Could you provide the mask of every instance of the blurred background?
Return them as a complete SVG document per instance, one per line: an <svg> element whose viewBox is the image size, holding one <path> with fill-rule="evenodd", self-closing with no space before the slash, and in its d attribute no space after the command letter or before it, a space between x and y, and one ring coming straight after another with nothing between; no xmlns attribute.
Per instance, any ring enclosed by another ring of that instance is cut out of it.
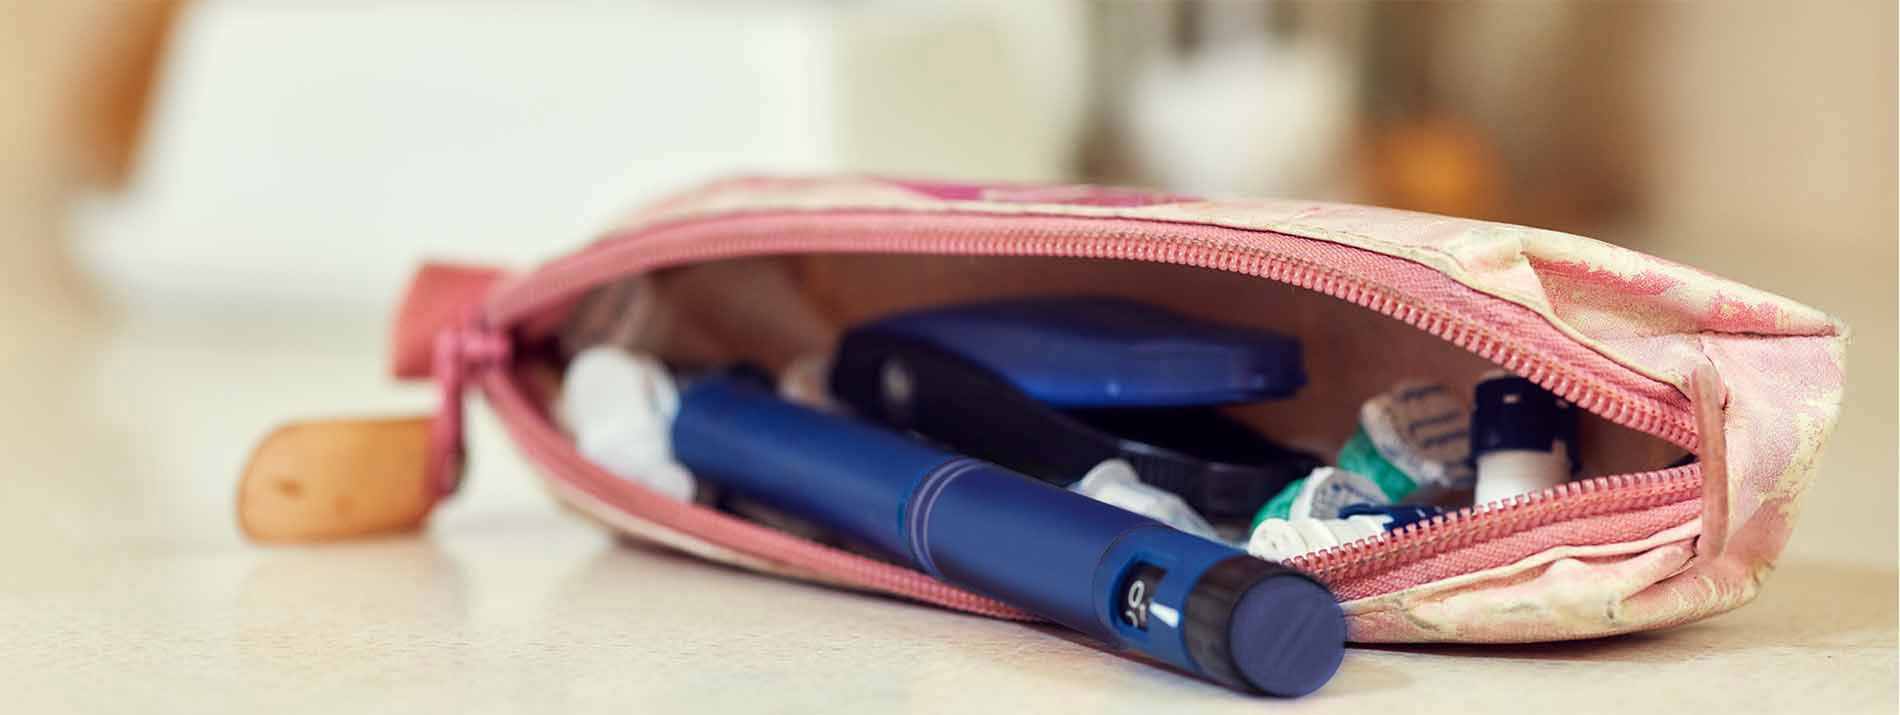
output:
<svg viewBox="0 0 1900 715"><path fill-rule="evenodd" d="M0 557L41 564L91 549L175 551L234 544L229 490L253 438L289 416L423 409L428 390L388 384L381 363L384 320L410 268L425 255L529 265L587 240L627 208L711 177L741 171L851 171L950 178L1136 184L1209 195L1280 195L1360 202L1569 230L1685 262L1828 310L1854 327L1846 408L1789 557L1892 566L1895 560L1896 16L1894 3L1036 2L409 3L7 2L0 7L0 297L0 452L13 462L0 487ZM552 507L522 473L475 476L462 513ZM492 426L476 425L480 471L523 471Z"/></svg>

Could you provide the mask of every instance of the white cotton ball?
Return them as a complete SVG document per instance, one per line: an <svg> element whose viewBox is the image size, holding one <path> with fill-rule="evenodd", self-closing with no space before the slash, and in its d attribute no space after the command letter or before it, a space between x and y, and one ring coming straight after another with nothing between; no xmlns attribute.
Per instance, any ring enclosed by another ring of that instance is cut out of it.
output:
<svg viewBox="0 0 1900 715"><path fill-rule="evenodd" d="M697 487L691 475L675 460L671 451L670 430L679 402L677 387L663 365L652 357L602 345L582 351L570 363L563 383L559 414L581 454L613 474L644 485L683 501L691 501Z"/></svg>

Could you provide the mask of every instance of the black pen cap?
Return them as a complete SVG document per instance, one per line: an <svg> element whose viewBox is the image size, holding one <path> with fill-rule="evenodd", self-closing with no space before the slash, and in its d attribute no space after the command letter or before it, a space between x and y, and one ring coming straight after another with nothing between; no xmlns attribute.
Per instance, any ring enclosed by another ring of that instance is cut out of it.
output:
<svg viewBox="0 0 1900 715"><path fill-rule="evenodd" d="M1300 696L1320 688L1335 674L1343 659L1346 630L1343 612L1331 591L1308 574L1284 565L1248 556L1234 556L1209 568L1190 591L1183 616L1183 635L1189 654L1206 675L1229 684L1282 697Z"/></svg>

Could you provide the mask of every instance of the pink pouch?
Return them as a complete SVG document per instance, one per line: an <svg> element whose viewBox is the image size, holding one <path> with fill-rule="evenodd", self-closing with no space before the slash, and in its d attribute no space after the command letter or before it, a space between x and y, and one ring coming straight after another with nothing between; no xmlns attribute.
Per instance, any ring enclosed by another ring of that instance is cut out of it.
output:
<svg viewBox="0 0 1900 715"><path fill-rule="evenodd" d="M443 495L453 488L460 448L460 403L464 388L478 388L561 501L617 530L741 567L898 596L991 616L1028 619L1022 612L907 569L844 552L712 509L668 498L589 464L549 418L555 332L589 290L634 276L650 276L647 299L673 316L645 340L659 353L690 360L751 359L777 368L834 337L838 326L894 310L979 296L1085 292L1125 294L1185 312L1296 333L1307 346L1311 386L1296 399L1242 412L1275 435L1330 451L1351 431L1359 402L1403 377L1423 375L1465 384L1493 365L1526 377L1594 414L1583 430L1585 478L1293 560L1337 590L1355 642L1520 642L1592 637L1669 626L1728 611L1751 599L1789 535L1794 509L1841 400L1845 327L1814 309L1695 270L1589 239L1537 229L1354 206L1289 201L1218 200L1095 187L985 186L851 178L746 178L719 182L652 206L579 252L511 277L474 269L424 268L398 318L395 363L399 376L438 380L444 399L431 446L432 483ZM1698 458L1686 466L1663 468L1686 452Z"/></svg>

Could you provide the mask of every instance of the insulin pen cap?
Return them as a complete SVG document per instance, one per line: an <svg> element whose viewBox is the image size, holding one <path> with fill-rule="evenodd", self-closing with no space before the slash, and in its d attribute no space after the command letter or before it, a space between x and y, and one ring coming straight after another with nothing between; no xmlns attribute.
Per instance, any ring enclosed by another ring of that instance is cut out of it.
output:
<svg viewBox="0 0 1900 715"><path fill-rule="evenodd" d="M1343 659L1346 630L1343 613L1332 592L1305 573L1280 564L1248 556L1234 556L1210 567L1189 592L1181 630L1190 656L1211 678L1281 697L1296 697L1317 690L1335 674Z"/></svg>
<svg viewBox="0 0 1900 715"><path fill-rule="evenodd" d="M1577 421L1574 407L1567 401L1543 389L1527 378L1500 375L1477 383L1471 426L1472 458L1491 452L1507 450L1553 451L1557 442L1564 443L1574 472L1576 464L1575 444Z"/></svg>

